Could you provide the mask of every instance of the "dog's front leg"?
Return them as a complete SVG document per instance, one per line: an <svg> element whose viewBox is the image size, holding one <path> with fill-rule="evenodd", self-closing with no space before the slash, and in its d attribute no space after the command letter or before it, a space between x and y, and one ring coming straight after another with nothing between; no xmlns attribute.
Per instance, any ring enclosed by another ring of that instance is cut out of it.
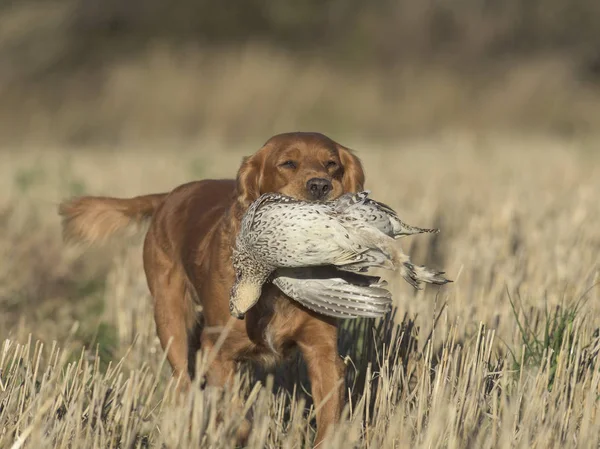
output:
<svg viewBox="0 0 600 449"><path fill-rule="evenodd" d="M343 408L345 385L345 365L338 354L337 341L337 326L333 323L314 318L302 330L297 343L307 364L314 406L316 410L317 430L314 446L318 446L324 439L328 430L339 420Z"/></svg>

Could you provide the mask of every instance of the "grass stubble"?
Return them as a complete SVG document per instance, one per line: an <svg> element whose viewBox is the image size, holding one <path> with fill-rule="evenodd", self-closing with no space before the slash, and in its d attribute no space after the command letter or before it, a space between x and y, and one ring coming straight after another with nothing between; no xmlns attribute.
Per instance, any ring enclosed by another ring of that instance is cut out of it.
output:
<svg viewBox="0 0 600 449"><path fill-rule="evenodd" d="M386 272L397 308L384 320L344 321L339 338L340 355L346 360L348 401L342 422L324 445L329 448L506 448L597 447L600 443L598 404L600 375L596 360L599 349L600 293L598 268L600 206L596 198L600 188L598 160L578 142L495 137L485 140L455 137L431 141L400 142L394 149L355 145L367 168L368 186L375 197L390 204L411 224L441 227L441 234L400 241L415 261L445 270L455 283L414 293L399 277ZM150 298L142 271L139 239L125 245L85 251L63 247L55 207L62 197L83 193L125 196L165 190L193 178L232 176L243 151L234 150L217 156L199 146L194 152L146 154L133 150L114 154L81 150L73 157L61 149L1 154L0 249L5 261L0 272L0 331L0 447L128 447L233 447L235 429L242 418L231 405L233 396L242 393L255 424L247 447L309 447L314 433L315 404L311 402L305 367L298 357L270 373L249 369L238 374L233 390L196 389L181 403L175 402L174 382L155 334ZM209 354L198 361L201 370Z"/></svg>

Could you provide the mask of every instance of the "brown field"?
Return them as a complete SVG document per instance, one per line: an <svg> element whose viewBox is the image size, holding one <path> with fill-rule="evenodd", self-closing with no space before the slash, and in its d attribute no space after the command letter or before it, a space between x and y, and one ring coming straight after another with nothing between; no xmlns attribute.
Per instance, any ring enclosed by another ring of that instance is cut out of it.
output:
<svg viewBox="0 0 600 449"><path fill-rule="evenodd" d="M416 262L444 269L455 283L417 293L395 274L383 273L390 282L397 310L387 321L345 322L340 339L340 354L347 356L349 404L343 422L324 448L506 448L597 447L600 443L600 371L596 360L600 345L600 293L599 278L600 226L600 167L596 140L485 134L450 133L429 139L399 140L382 145L331 135L357 151L367 169L367 185L374 197L390 204L412 225L441 227L437 236L417 236L400 242ZM233 176L241 157L257 149L266 138L225 149L219 141L206 140L180 148L156 143L152 149L118 146L118 151L85 147L76 151L40 146L21 153L9 150L0 153L0 246L4 262L0 268L0 447L79 447L233 448L232 435L240 417L229 411L231 392L196 391L183 406L174 404L172 384L153 325L151 303L141 265L140 238L134 237L111 247L84 251L63 247L56 207L61 198L82 193L126 196L167 190L191 179ZM248 447L309 447L314 430L313 410L303 366L295 359L274 373L247 372L238 381L256 423ZM225 422L216 422L216 411L225 413Z"/></svg>

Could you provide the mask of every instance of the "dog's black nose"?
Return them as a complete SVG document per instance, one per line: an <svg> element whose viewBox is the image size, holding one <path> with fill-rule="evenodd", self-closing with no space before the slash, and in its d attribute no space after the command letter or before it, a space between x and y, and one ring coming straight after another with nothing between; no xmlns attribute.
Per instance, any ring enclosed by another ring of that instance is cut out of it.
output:
<svg viewBox="0 0 600 449"><path fill-rule="evenodd" d="M326 179L322 178L311 178L307 183L307 191L314 199L319 200L325 198L332 189L332 185L330 181Z"/></svg>

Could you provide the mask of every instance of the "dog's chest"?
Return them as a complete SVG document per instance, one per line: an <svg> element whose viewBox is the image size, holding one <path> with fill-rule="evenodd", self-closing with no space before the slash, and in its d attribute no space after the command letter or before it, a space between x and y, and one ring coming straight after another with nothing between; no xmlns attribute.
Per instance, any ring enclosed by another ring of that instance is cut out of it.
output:
<svg viewBox="0 0 600 449"><path fill-rule="evenodd" d="M294 339L300 324L299 315L301 311L284 295L273 285L269 283L264 285L263 295L255 307L250 310L246 317L247 323L246 328L252 344L252 354L266 365L272 365L279 362L290 355L295 344Z"/></svg>

